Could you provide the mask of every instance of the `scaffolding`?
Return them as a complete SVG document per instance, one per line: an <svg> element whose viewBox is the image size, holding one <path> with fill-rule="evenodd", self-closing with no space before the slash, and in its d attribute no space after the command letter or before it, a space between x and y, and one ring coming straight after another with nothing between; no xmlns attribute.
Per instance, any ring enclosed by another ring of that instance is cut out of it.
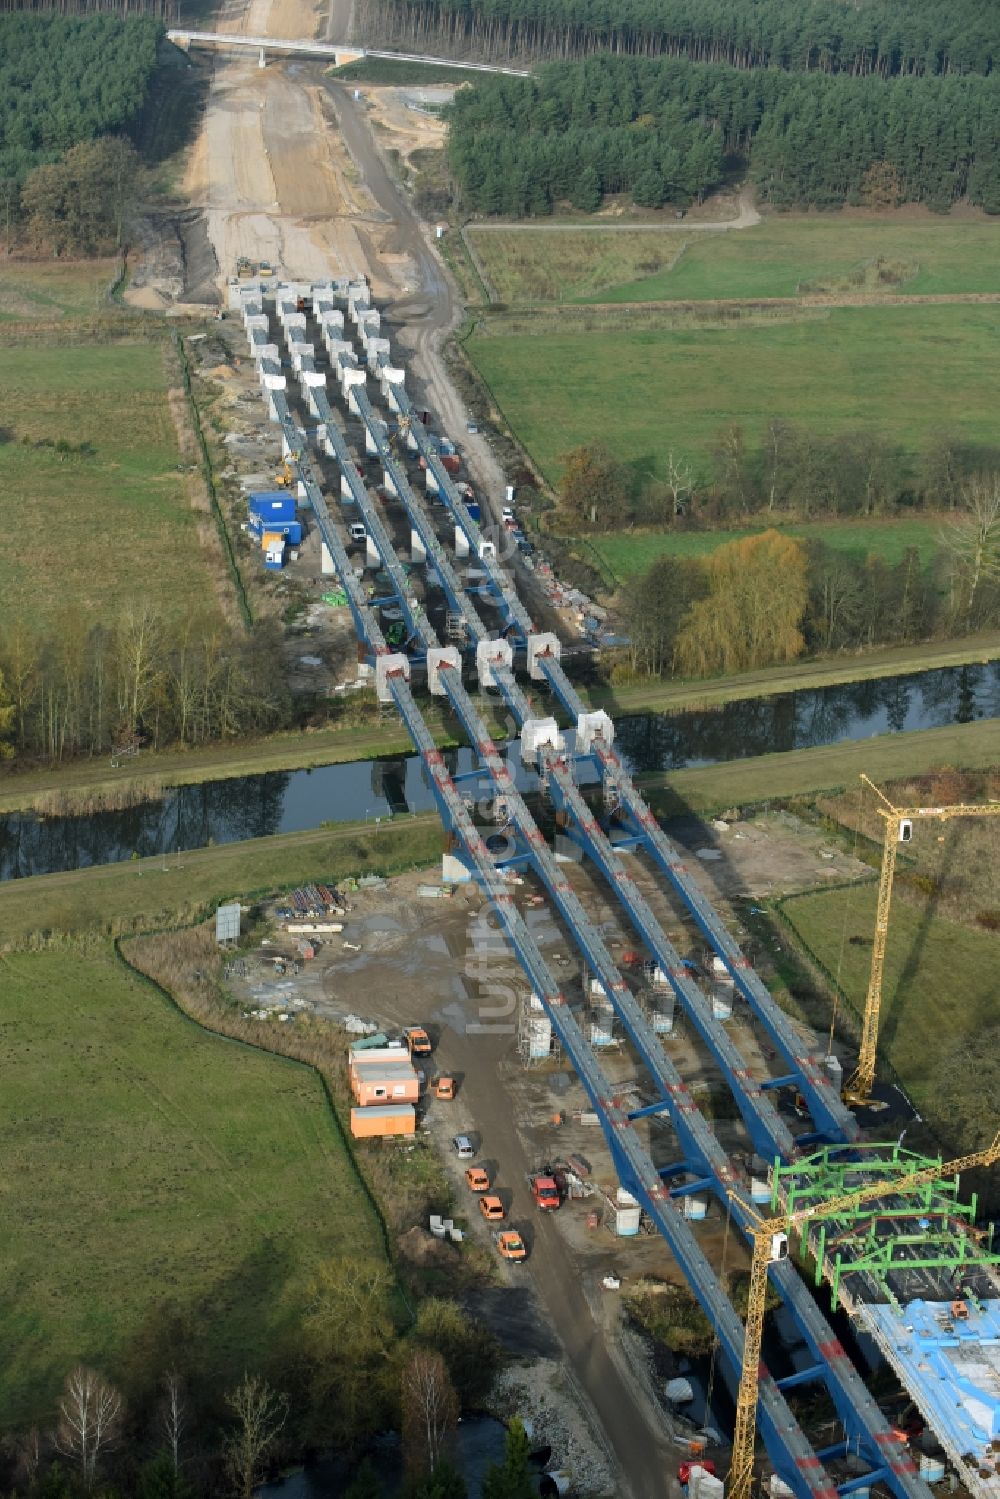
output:
<svg viewBox="0 0 1000 1499"><path fill-rule="evenodd" d="M870 1204L844 1208L829 1218L819 1218L808 1235L808 1251L815 1261L815 1285L830 1281L834 1309L840 1303L842 1283L847 1277L868 1276L882 1298L898 1308L902 1289L916 1272L937 1277L940 1295L951 1295L961 1287L971 1292L971 1279L1000 1262L1000 1253L993 1250L993 1224L983 1231L976 1226L978 1203L974 1193L968 1202L960 1201L958 1177L934 1174L915 1188L907 1188L895 1198L889 1195L874 1213ZM842 1147L826 1146L790 1165L774 1164L771 1207L791 1213L814 1202L837 1201L880 1177L891 1195L892 1182L915 1173L939 1172L945 1167L941 1157L927 1157L903 1148L899 1142L873 1146L844 1159Z"/></svg>
<svg viewBox="0 0 1000 1499"><path fill-rule="evenodd" d="M518 1001L517 1016L517 1045L520 1062L526 1068L539 1065L558 1053L558 1044L554 1046L552 1024L537 995L533 993L521 994Z"/></svg>

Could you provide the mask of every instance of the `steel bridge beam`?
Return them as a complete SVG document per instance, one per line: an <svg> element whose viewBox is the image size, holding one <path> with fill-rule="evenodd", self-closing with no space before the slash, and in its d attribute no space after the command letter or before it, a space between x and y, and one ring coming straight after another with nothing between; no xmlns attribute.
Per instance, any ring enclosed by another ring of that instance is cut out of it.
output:
<svg viewBox="0 0 1000 1499"><path fill-rule="evenodd" d="M485 894L494 902L501 923L601 1121L622 1183L635 1195L676 1254L699 1301L716 1326L732 1379L742 1361L742 1328L684 1220L669 1203L669 1194L608 1084L499 877L415 705L407 680L398 672L388 679L392 696L431 775L442 816L456 832ZM690 1143L692 1163L702 1156L726 1197L733 1182L731 1167L616 970L596 932L588 941L596 970L653 1076L663 1081L671 1075L677 1080L668 1111L685 1149ZM799 1432L770 1376L762 1369L760 1427L777 1470L798 1495L831 1494L829 1481ZM321 532L376 657L389 649L368 605L304 458L301 474ZM838 1411L847 1404L847 1421L861 1450L878 1452L893 1439L850 1396L842 1349L829 1343L822 1351ZM521 801L493 744L483 732L477 742L496 794L511 797L515 810ZM891 1464L895 1493L925 1499L927 1490L908 1473L906 1461ZM517 813L541 874L551 856L525 810ZM474 727L477 716L453 671L448 671L449 695L464 722ZM275 404L286 437L293 457L302 450L283 399ZM372 527L378 548L392 576L391 547L383 528ZM565 920L580 916L567 906L565 884L556 872L553 894L559 894ZM425 618L411 614L411 625L426 645L434 637ZM367 522L374 514L367 493L357 499ZM775 1270L790 1270L793 1284L809 1298L793 1269L785 1262ZM817 1309L819 1334L830 1333Z"/></svg>

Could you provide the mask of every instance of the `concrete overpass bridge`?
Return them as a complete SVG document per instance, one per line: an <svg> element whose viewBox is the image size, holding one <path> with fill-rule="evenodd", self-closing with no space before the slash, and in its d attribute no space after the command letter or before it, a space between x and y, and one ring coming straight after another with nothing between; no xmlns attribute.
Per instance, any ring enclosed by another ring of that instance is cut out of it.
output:
<svg viewBox="0 0 1000 1499"><path fill-rule="evenodd" d="M193 47L214 47L256 50L259 54L259 66L264 67L268 53L321 57L329 60L338 67L367 57L463 70L523 77L529 76L528 71L490 64L458 61L437 57L377 50L337 43L258 36L239 33L223 33L177 28L167 31L167 39L185 51Z"/></svg>

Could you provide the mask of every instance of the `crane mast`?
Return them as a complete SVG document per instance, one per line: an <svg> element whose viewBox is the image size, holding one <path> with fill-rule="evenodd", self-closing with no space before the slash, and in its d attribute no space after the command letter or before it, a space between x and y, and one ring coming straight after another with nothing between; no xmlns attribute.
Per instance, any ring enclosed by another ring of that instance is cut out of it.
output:
<svg viewBox="0 0 1000 1499"><path fill-rule="evenodd" d="M884 968L892 893L898 845L909 840L907 835L914 821L925 819L947 821L958 817L1000 815L1000 802L932 807L897 808L867 776L862 773L861 780L885 803L876 810L884 820L883 847L869 980L862 1023L858 1064L843 1088L843 1100L856 1108L868 1105L874 1087Z"/></svg>

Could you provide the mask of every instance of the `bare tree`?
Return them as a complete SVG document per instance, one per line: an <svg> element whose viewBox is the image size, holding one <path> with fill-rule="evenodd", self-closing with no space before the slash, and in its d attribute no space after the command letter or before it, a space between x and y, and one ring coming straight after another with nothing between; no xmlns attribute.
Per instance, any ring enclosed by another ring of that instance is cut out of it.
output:
<svg viewBox="0 0 1000 1499"><path fill-rule="evenodd" d="M287 1397L272 1390L267 1381L261 1377L245 1374L240 1384L226 1396L226 1402L236 1419L236 1428L225 1436L225 1453L227 1470L239 1499L252 1499L254 1489L263 1475L263 1465L286 1421L288 1412Z"/></svg>
<svg viewBox="0 0 1000 1499"><path fill-rule="evenodd" d="M181 1449L189 1422L186 1394L183 1380L176 1370L168 1370L163 1379L163 1396L160 1408L160 1425L170 1454L175 1475L179 1473L182 1464Z"/></svg>
<svg viewBox="0 0 1000 1499"><path fill-rule="evenodd" d="M971 624L978 592L983 582L1000 577L1000 474L979 474L971 478L962 488L961 508L942 534L942 541L955 560L964 601L960 606L967 624Z"/></svg>
<svg viewBox="0 0 1000 1499"><path fill-rule="evenodd" d="M671 500L671 515L675 517L683 515L687 504L693 491L693 475L689 464L675 455L672 448L666 457L666 475L664 483Z"/></svg>
<svg viewBox="0 0 1000 1499"><path fill-rule="evenodd" d="M54 1439L56 1449L79 1466L84 1486L88 1492L94 1487L98 1462L102 1455L114 1445L120 1430L123 1405L120 1392L98 1373L80 1365L69 1374L59 1405L59 1419Z"/></svg>
<svg viewBox="0 0 1000 1499"><path fill-rule="evenodd" d="M15 1471L18 1481L26 1489L32 1489L38 1474L43 1453L43 1439L38 1427L32 1427L27 1432L17 1436L10 1442L9 1449L15 1464Z"/></svg>
<svg viewBox="0 0 1000 1499"><path fill-rule="evenodd" d="M417 1473L433 1473L444 1454L444 1449L448 1434L458 1422L459 1403L442 1356L432 1350L419 1350L414 1352L403 1367L401 1381L402 1431L409 1464Z"/></svg>

